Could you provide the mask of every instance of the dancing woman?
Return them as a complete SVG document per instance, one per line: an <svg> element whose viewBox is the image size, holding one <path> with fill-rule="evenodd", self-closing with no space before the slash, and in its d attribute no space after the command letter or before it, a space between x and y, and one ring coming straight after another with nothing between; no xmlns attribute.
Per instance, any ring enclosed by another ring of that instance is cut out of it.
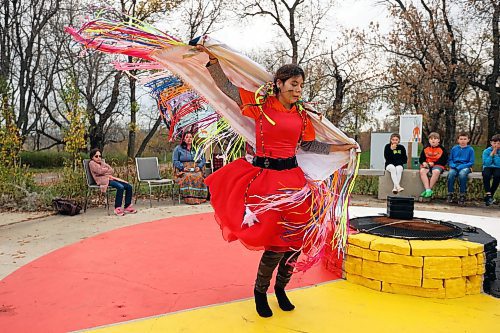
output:
<svg viewBox="0 0 500 333"><path fill-rule="evenodd" d="M304 150L324 154L358 148L356 144L330 145L315 141L315 131L301 101L301 97L305 76L304 71L297 65L284 65L275 73L272 91L268 91L263 95L236 87L227 78L214 55L203 46L198 46L199 50L208 53L209 57L208 69L218 88L239 105L243 114L255 120L256 152L251 165L244 158L234 161L208 177L206 181L211 193L211 202L225 239L229 241L238 239L247 247L255 250L264 249L259 265L254 290L256 309L260 317L269 317L273 314L267 300L267 293L274 270L278 267L276 282L274 289L280 308L285 311L292 311L295 307L288 298L284 290L294 272L294 265L300 253L296 250L303 247L303 231L291 232L284 227L284 222L298 230L311 219L311 197L295 205L283 204L256 216L248 207L261 205L267 196L303 189L306 184L306 180L295 156L298 146Z"/></svg>

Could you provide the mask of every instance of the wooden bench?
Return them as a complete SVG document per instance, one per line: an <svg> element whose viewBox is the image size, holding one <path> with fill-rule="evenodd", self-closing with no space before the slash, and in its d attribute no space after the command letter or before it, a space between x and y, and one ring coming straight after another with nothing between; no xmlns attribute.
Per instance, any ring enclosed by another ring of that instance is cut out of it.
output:
<svg viewBox="0 0 500 333"><path fill-rule="evenodd" d="M405 169L402 176L401 185L405 190L400 194L404 196L411 196L418 198L424 190L418 169L410 169L412 170ZM358 175L365 176L378 176L378 199L386 199L388 195L392 195L393 184L389 172L381 169L359 169ZM470 172L467 179L482 179L482 172ZM440 177L447 177L449 171L444 171Z"/></svg>

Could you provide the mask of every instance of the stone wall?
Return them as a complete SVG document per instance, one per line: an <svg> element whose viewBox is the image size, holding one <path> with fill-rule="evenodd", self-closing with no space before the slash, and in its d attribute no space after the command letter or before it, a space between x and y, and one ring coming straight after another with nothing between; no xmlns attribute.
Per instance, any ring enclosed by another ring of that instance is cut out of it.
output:
<svg viewBox="0 0 500 333"><path fill-rule="evenodd" d="M392 293L415 295L423 297L454 298L481 293L482 289L483 275L485 271L485 257L483 244L456 239L444 240L408 240L377 236L363 233L349 235L347 254L344 263L344 275L347 280L375 290Z"/></svg>

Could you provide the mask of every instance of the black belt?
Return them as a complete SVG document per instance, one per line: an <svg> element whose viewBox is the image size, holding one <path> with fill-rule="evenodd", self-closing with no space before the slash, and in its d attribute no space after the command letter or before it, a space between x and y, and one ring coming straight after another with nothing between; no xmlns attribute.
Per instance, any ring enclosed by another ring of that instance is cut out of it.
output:
<svg viewBox="0 0 500 333"><path fill-rule="evenodd" d="M280 158L277 159L268 157L264 157L254 156L252 164L257 167L264 168L264 169L281 170L291 169L298 166L296 157L295 156L288 158L284 159Z"/></svg>

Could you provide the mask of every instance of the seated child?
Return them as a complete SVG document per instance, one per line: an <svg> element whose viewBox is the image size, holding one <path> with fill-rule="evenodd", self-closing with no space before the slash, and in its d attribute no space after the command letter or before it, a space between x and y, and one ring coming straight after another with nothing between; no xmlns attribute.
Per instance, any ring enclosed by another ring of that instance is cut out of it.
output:
<svg viewBox="0 0 500 333"><path fill-rule="evenodd" d="M443 146L440 145L440 135L435 132L431 132L428 137L429 145L422 150L419 160L420 164L420 177L425 189L420 195L425 198L430 198L433 193L432 189L438 180L440 175L444 171L448 158L447 153Z"/></svg>
<svg viewBox="0 0 500 333"><path fill-rule="evenodd" d="M461 132L458 137L457 144L451 150L448 163L449 167L448 180L448 191L447 200L449 204L454 201L454 184L458 174L459 189L460 193L458 200L458 205L463 206L466 200L466 195L468 175L472 170L471 168L474 164L474 151L472 147L468 145L470 139L467 133Z"/></svg>
<svg viewBox="0 0 500 333"><path fill-rule="evenodd" d="M486 206L491 206L494 202L494 195L499 185L500 181L500 134L496 134L492 137L490 142L491 146L484 150L482 155L483 163L483 167L482 174L485 193L484 199ZM493 181L490 187L490 184L492 177Z"/></svg>
<svg viewBox="0 0 500 333"><path fill-rule="evenodd" d="M386 170L390 173L393 184L393 193L396 194L404 190L404 188L400 186L401 179L403 171L403 164L407 164L407 156L405 147L403 145L399 144L400 140L400 135L396 133L392 133L390 139L390 143L387 144L384 149L385 165Z"/></svg>

